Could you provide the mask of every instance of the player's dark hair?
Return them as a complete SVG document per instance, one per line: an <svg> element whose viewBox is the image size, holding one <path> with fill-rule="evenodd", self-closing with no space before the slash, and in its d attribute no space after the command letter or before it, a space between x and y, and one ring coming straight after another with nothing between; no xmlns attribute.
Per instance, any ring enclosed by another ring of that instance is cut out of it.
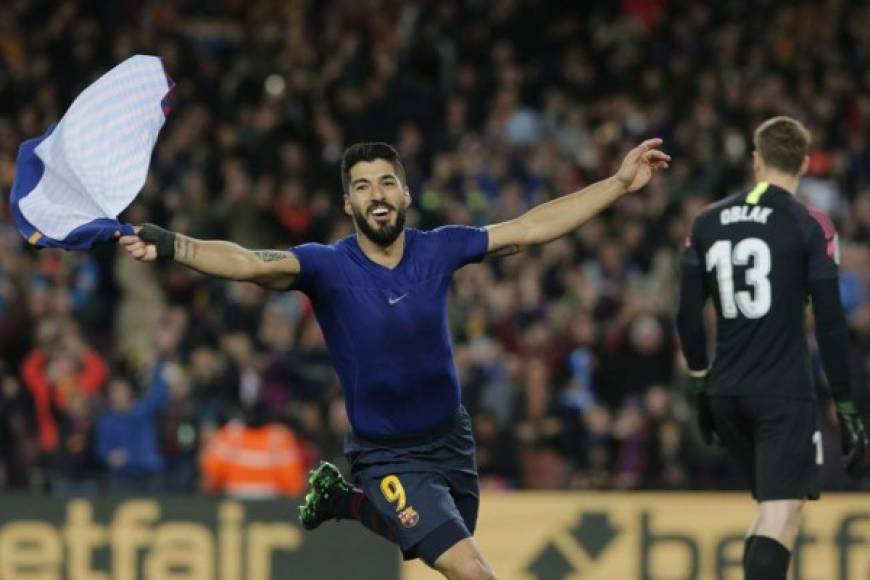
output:
<svg viewBox="0 0 870 580"><path fill-rule="evenodd" d="M759 153L767 166L795 175L799 173L804 160L808 152L811 137L809 132L801 122L786 116L776 116L762 123L755 131L753 140L755 148Z"/></svg>
<svg viewBox="0 0 870 580"><path fill-rule="evenodd" d="M398 152L395 148L386 143L380 142L355 143L345 150L342 157L341 172L343 191L348 194L350 183L350 170L357 163L363 161L369 162L381 159L391 163L402 184L406 185L406 173Z"/></svg>

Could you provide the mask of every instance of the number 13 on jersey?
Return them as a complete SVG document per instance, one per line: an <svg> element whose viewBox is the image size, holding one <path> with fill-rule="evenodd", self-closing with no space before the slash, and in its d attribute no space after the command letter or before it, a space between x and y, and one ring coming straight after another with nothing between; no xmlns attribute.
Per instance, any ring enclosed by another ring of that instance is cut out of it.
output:
<svg viewBox="0 0 870 580"><path fill-rule="evenodd" d="M708 249L705 259L707 272L715 270L718 284L722 312L722 316L727 319L735 319L740 314L749 319L757 319L767 314L771 307L772 293L769 277L771 269L771 252L768 244L758 238L745 238L735 245L729 240L718 240ZM752 290L735 291L733 273L734 266L748 266L745 275L746 283L751 286Z"/></svg>

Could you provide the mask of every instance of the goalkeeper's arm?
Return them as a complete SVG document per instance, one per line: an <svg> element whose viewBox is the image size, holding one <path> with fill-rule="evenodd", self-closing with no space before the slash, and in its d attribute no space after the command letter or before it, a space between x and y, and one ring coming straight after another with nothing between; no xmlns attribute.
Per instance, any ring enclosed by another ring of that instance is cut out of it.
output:
<svg viewBox="0 0 870 580"><path fill-rule="evenodd" d="M810 281L810 292L815 319L815 330L820 353L831 392L837 408L837 414L841 430L845 469L851 473L860 474L870 469L870 444L860 415L853 401L851 394L850 349L848 329L841 302L837 277Z"/></svg>

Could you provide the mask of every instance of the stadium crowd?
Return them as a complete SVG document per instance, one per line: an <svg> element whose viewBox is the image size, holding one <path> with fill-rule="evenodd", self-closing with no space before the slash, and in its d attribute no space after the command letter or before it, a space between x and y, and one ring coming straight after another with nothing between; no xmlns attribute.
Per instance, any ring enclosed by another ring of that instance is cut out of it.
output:
<svg viewBox="0 0 870 580"><path fill-rule="evenodd" d="M408 224L425 230L445 223L487 224L515 217L524 209L609 175L626 147L649 135L661 136L674 160L673 168L570 236L525 254L466 267L457 274L451 301L456 363L475 428L483 486L505 489L730 489L743 484L724 454L699 442L672 323L679 253L692 218L704 205L751 183L751 129L768 116L788 113L806 122L814 136L810 170L800 189L807 202L831 214L841 233L842 293L852 330L856 399L868 415L867 371L870 358L870 43L870 5L846 2L675 2L550 3L542 0L226 0L78 1L14 0L0 4L0 186L5 219L0 228L0 487L43 493L222 490L209 466L234 439L220 429L283 425L279 439L295 473L322 458L338 461L348 424L338 383L306 298L298 293L269 293L253 285L209 279L179 266L137 264L108 244L88 253L34 252L15 230L6 207L19 142L43 132L89 82L132 53L159 54L173 79L172 112L157 144L149 180L123 218L134 223L154 222L199 238L227 238L249 248L285 248L304 241L331 242L353 231L342 209L338 162L344 147L359 140L394 143L403 157L414 202ZM825 425L826 489L870 489L870 481L850 482L840 472L837 429L830 415ZM820 375L820 405L829 404ZM299 481L280 488L298 494Z"/></svg>

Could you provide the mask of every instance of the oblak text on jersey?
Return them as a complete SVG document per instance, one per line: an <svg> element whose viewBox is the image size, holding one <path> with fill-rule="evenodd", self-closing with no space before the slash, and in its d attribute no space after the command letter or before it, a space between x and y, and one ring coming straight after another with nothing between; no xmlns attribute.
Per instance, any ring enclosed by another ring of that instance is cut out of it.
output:
<svg viewBox="0 0 870 580"><path fill-rule="evenodd" d="M773 208L758 206L741 205L727 208L721 211L720 218L722 225L727 225L735 223L751 221L763 224L767 223L768 218L773 212Z"/></svg>

